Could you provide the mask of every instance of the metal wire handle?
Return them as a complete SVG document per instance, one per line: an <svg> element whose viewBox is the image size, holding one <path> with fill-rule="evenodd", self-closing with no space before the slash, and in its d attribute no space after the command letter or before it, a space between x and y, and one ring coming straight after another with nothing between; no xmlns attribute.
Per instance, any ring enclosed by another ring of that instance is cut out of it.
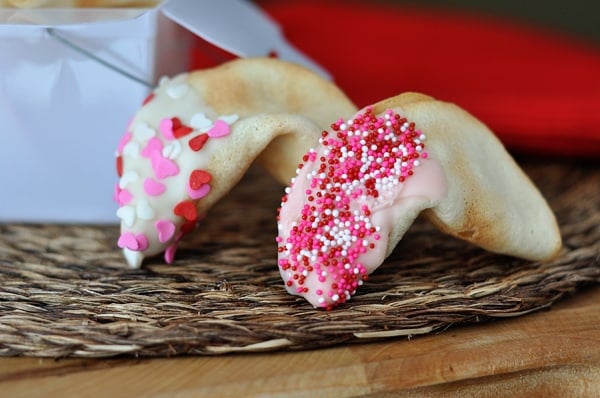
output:
<svg viewBox="0 0 600 398"><path fill-rule="evenodd" d="M51 36L66 46L74 50L79 53L84 55L106 67L115 72L149 88L154 88L155 85L144 80L111 63L99 57L91 52L67 39L63 36L58 33L55 29L51 28L46 28L46 32Z"/></svg>

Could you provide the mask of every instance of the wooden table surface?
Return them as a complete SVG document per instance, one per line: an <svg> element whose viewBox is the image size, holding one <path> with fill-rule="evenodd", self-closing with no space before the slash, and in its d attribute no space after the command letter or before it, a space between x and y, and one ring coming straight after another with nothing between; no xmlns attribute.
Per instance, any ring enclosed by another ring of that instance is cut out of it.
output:
<svg viewBox="0 0 600 398"><path fill-rule="evenodd" d="M107 396L111 397L288 396L293 397L404 396L517 397L600 397L600 288L593 286L561 301L550 309L519 317L475 325L452 328L439 334L360 345L351 345L312 351L249 354L207 357L188 357L149 359L76 359L0 358L0 396L13 398L38 396L67 397Z"/></svg>

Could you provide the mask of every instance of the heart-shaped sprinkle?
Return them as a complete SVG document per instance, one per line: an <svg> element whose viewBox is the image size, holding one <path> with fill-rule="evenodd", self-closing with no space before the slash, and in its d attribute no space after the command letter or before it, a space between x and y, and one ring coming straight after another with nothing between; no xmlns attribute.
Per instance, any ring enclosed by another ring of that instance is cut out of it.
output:
<svg viewBox="0 0 600 398"><path fill-rule="evenodd" d="M155 95L154 93L151 93L143 100L142 105L143 106L144 106L153 100Z"/></svg>
<svg viewBox="0 0 600 398"><path fill-rule="evenodd" d="M120 235L120 236L117 243L120 248L126 248L130 250L137 251L139 250L139 244L134 234L129 232L125 232Z"/></svg>
<svg viewBox="0 0 600 398"><path fill-rule="evenodd" d="M174 207L173 211L175 215L180 216L189 221L197 221L197 209L192 201L181 201Z"/></svg>
<svg viewBox="0 0 600 398"><path fill-rule="evenodd" d="M142 233L140 234L135 235L135 238L138 243L138 250L141 251L145 250L147 249L149 244L148 239L145 234Z"/></svg>
<svg viewBox="0 0 600 398"><path fill-rule="evenodd" d="M212 175L208 172L204 170L196 169L191 172L189 179L189 187L195 190L199 189L202 185L210 183L212 179Z"/></svg>
<svg viewBox="0 0 600 398"><path fill-rule="evenodd" d="M131 171L124 172L119 181L119 185L121 189L123 189L127 187L127 185L136 181L139 179L139 175L137 172L133 171L129 170Z"/></svg>
<svg viewBox="0 0 600 398"><path fill-rule="evenodd" d="M121 190L121 189L118 183L116 183L114 187L113 195L113 199L117 204L119 201L119 200L118 196Z"/></svg>
<svg viewBox="0 0 600 398"><path fill-rule="evenodd" d="M203 133L193 138L188 142L189 146L192 150L197 152L197 151L201 150L207 141L209 137L207 133Z"/></svg>
<svg viewBox="0 0 600 398"><path fill-rule="evenodd" d="M197 220L193 220L195 221L187 221L182 224L180 228L180 229L182 236L191 233L195 228L197 224Z"/></svg>
<svg viewBox="0 0 600 398"><path fill-rule="evenodd" d="M135 235L130 232L123 232L119 238L117 243L119 247L130 250L135 251L142 251L148 248L148 241L147 237L143 234L139 234Z"/></svg>
<svg viewBox="0 0 600 398"><path fill-rule="evenodd" d="M144 182L144 190L148 196L158 196L162 194L166 190L166 186L163 184L151 178L146 178Z"/></svg>
<svg viewBox="0 0 600 398"><path fill-rule="evenodd" d="M162 76L159 78L158 87L162 87L170 82L172 80L167 76Z"/></svg>
<svg viewBox="0 0 600 398"><path fill-rule="evenodd" d="M174 124L173 119L169 118L163 118L159 123L159 130L162 134L167 140L172 140L175 138L173 134L174 128Z"/></svg>
<svg viewBox="0 0 600 398"><path fill-rule="evenodd" d="M201 113L195 113L190 120L190 125L195 129L199 130L203 130L207 129L212 125L212 121L205 116L205 114Z"/></svg>
<svg viewBox="0 0 600 398"><path fill-rule="evenodd" d="M136 212L137 216L141 219L148 220L154 219L155 213L153 209L146 198L141 198L138 203L136 208Z"/></svg>
<svg viewBox="0 0 600 398"><path fill-rule="evenodd" d="M207 134L211 137L222 137L228 135L230 132L230 127L228 123L220 119L217 119L214 123L212 127L208 130Z"/></svg>
<svg viewBox="0 0 600 398"><path fill-rule="evenodd" d="M166 158L170 158L171 153L173 152L174 148L172 145L168 144L164 146L162 151L161 156ZM179 142L177 141L172 141L175 142Z"/></svg>
<svg viewBox="0 0 600 398"><path fill-rule="evenodd" d="M133 226L136 217L136 213L135 209L131 206L121 206L117 211L117 216L121 219L125 226L129 227Z"/></svg>
<svg viewBox="0 0 600 398"><path fill-rule="evenodd" d="M183 137L189 134L193 131L193 128L183 125L173 130L173 136L178 139Z"/></svg>
<svg viewBox="0 0 600 398"><path fill-rule="evenodd" d="M135 128L133 134L139 139L144 141L149 139L155 136L156 135L156 131L150 127L147 123L139 123Z"/></svg>
<svg viewBox="0 0 600 398"><path fill-rule="evenodd" d="M120 155L116 157L116 169L118 177L121 177L123 173L123 159Z"/></svg>
<svg viewBox="0 0 600 398"><path fill-rule="evenodd" d="M179 85L174 85L167 88L167 95L172 98L175 99L179 99L183 97L189 90L189 86L186 84L177 84Z"/></svg>
<svg viewBox="0 0 600 398"><path fill-rule="evenodd" d="M152 158L154 154L159 153L159 154L162 152L163 148L163 144L160 139L154 137L149 140L144 148L141 152L142 156L146 157L147 158Z"/></svg>
<svg viewBox="0 0 600 398"><path fill-rule="evenodd" d="M133 141L130 142L124 146L123 151L123 155L126 155L131 157L135 159L139 158L140 154L140 147L138 143Z"/></svg>
<svg viewBox="0 0 600 398"><path fill-rule="evenodd" d="M122 153L125 146L131 139L132 137L132 133L128 132L126 132L122 137L119 142L117 148L117 154L121 154Z"/></svg>
<svg viewBox="0 0 600 398"><path fill-rule="evenodd" d="M189 185L185 188L187 188L188 195L189 195L191 199L197 200L202 198L206 196L210 192L211 188L209 184L203 184L197 189L192 189Z"/></svg>
<svg viewBox="0 0 600 398"><path fill-rule="evenodd" d="M164 256L165 261L168 265L173 263L177 248L177 242L174 242L174 243L168 246L165 251Z"/></svg>
<svg viewBox="0 0 600 398"><path fill-rule="evenodd" d="M239 116L235 114L232 114L228 115L224 115L219 117L218 119L222 120L230 125L236 122L239 118Z"/></svg>
<svg viewBox="0 0 600 398"><path fill-rule="evenodd" d="M164 179L168 177L175 176L179 174L179 169L177 165L171 160L167 158L162 157L162 153L151 157L151 162L156 178L160 179Z"/></svg>
<svg viewBox="0 0 600 398"><path fill-rule="evenodd" d="M130 203L133 197L133 196L128 190L124 189L119 189L119 191L117 197L117 201L119 205L120 206L124 206Z"/></svg>
<svg viewBox="0 0 600 398"><path fill-rule="evenodd" d="M155 229L157 230L159 242L164 243L170 240L174 236L176 229L176 227L174 223L168 220L158 220L155 224Z"/></svg>
<svg viewBox="0 0 600 398"><path fill-rule="evenodd" d="M167 145L163 148L162 155L167 158L172 159L176 159L179 155L181 152L181 145L179 141L173 141Z"/></svg>

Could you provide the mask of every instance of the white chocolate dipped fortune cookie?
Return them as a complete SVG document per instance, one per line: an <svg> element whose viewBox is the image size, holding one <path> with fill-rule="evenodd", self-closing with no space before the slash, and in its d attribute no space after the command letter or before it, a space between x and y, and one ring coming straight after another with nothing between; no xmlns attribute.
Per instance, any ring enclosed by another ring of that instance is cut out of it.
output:
<svg viewBox="0 0 600 398"><path fill-rule="evenodd" d="M255 158L282 183L286 184L295 173L298 160L318 139L322 130L328 126L332 114L353 114L357 109L336 86L302 67L269 58L235 60L212 69L203 70L163 80L159 86L147 99L130 124L117 149L117 170L120 178L114 196L119 205L117 214L121 221L121 232L118 242L130 267L139 268L144 258L164 252L165 261L172 263L177 245L183 235L192 231L200 217L239 181Z"/></svg>
<svg viewBox="0 0 600 398"><path fill-rule="evenodd" d="M323 133L318 146L305 154L296 176L286 190L278 216L278 265L288 292L305 297L315 307L331 308L350 299L371 273L380 266L421 212L440 230L491 251L532 260L544 260L553 257L560 250L561 240L555 218L543 197L488 128L459 107L419 94L407 93L383 101L361 111L348 120L340 119Z"/></svg>

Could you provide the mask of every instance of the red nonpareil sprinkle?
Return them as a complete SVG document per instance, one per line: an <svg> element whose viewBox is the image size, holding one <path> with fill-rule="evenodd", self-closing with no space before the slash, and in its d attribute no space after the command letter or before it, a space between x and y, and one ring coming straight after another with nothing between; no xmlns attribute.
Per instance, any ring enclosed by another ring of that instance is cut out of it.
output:
<svg viewBox="0 0 600 398"><path fill-rule="evenodd" d="M309 169L308 173L302 176L308 186L303 192L304 200L296 222L291 225L288 237L278 237L279 266L287 277L286 285L295 287L296 293L303 294L310 290L304 283L310 274L320 283L315 292L322 307L327 308L347 301L367 277L367 270L361 261L363 255L376 247L377 242L381 239L379 227L372 224L372 206L393 201L397 186L412 175L421 158L426 158L424 141L426 137L413 124L388 109L379 117L373 114L370 107L358 114L350 121L339 120L331 125L331 132L324 131L320 140L323 149L318 153L311 149L303 158L298 170ZM291 190L287 189L282 201L282 208L288 201Z"/></svg>

